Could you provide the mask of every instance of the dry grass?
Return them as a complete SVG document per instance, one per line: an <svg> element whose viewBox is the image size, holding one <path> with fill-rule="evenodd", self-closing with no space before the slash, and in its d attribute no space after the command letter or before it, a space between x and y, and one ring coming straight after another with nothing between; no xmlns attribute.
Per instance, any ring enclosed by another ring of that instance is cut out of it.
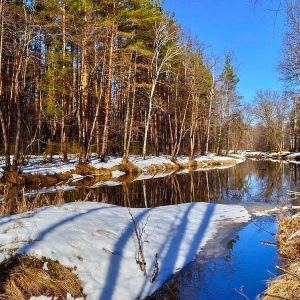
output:
<svg viewBox="0 0 300 300"><path fill-rule="evenodd" d="M174 170L179 170L180 166L179 165L174 163L175 164L168 163L164 163L164 168L166 173L167 172Z"/></svg>
<svg viewBox="0 0 300 300"><path fill-rule="evenodd" d="M97 169L91 165L85 163L81 163L76 166L74 170L66 172L53 175L31 174L21 174L16 171L5 170L1 179L1 185L4 184L10 187L19 186L29 186L33 188L52 186L61 182L67 182L72 176L72 174L78 174L84 176L93 175L97 175L98 178L102 176L102 180L109 180L112 175L112 170L104 168ZM1 186L0 187L1 192Z"/></svg>
<svg viewBox="0 0 300 300"><path fill-rule="evenodd" d="M60 300L64 300L67 299L67 293L71 294L74 298L80 297L84 297L79 279L73 274L71 269L66 268L58 263L46 258L39 259L39 258L33 256L17 255L7 259L0 264L0 293L1 293L11 300L21 300L30 299L31 296L41 296L56 297Z"/></svg>
<svg viewBox="0 0 300 300"><path fill-rule="evenodd" d="M1 179L1 183L3 183L12 186L17 185L24 185L25 183L25 179L16 171L4 170Z"/></svg>
<svg viewBox="0 0 300 300"><path fill-rule="evenodd" d="M75 171L74 171L71 173L82 175L82 176L93 175L111 176L112 175L112 171L109 169L104 168L100 168L98 169L89 164L83 163L79 163L81 164L76 165Z"/></svg>
<svg viewBox="0 0 300 300"><path fill-rule="evenodd" d="M293 239L289 238L296 232L300 229L300 217L296 217L292 218L285 218L279 221L278 224L279 229L277 234L278 248L279 253L288 261L293 263L283 269L285 270L285 273L274 280L269 282L268 288L263 296L263 300L271 300L284 299L293 300L300 299L300 237L296 235Z"/></svg>
<svg viewBox="0 0 300 300"><path fill-rule="evenodd" d="M61 181L58 175L51 175L31 174L22 174L18 176L21 177L24 181L24 185L27 186L33 187L48 186L52 186L56 184Z"/></svg>
<svg viewBox="0 0 300 300"><path fill-rule="evenodd" d="M131 162L129 161L125 162L124 162L121 164L112 168L113 172L114 170L118 170L124 172L126 174L132 175L139 174L141 173L141 169L137 166Z"/></svg>
<svg viewBox="0 0 300 300"><path fill-rule="evenodd" d="M285 273L277 278L276 280L271 281L266 292L264 294L263 300L275 300L282 299L295 300L299 299L300 295L300 279L287 273ZM297 275L299 272L300 263L294 263L289 267L287 271L291 272L293 274Z"/></svg>
<svg viewBox="0 0 300 300"><path fill-rule="evenodd" d="M154 175L163 173L167 173L174 170L178 170L180 167L179 165L170 163L164 163L162 164L152 164L149 166L144 168L149 175Z"/></svg>
<svg viewBox="0 0 300 300"><path fill-rule="evenodd" d="M234 159L219 160L209 159L210 160L205 161L207 160L203 161L206 162L204 163L210 166L217 166L226 165L226 166L230 165L234 165L236 164L236 160Z"/></svg>
<svg viewBox="0 0 300 300"><path fill-rule="evenodd" d="M295 237L292 239L290 239L291 235L295 233L296 231L300 230L300 217L295 217L291 218L285 218L279 221L278 224L279 229L278 232L277 237L279 252L283 257L294 261L296 260L300 261L300 238L299 236Z"/></svg>
<svg viewBox="0 0 300 300"><path fill-rule="evenodd" d="M37 194L34 198L28 198L24 196L24 190L20 193L14 189L6 189L4 192L3 199L0 203L0 216L7 215L17 214L29 211L31 211L44 206L55 205L60 205L65 202L63 197L61 193L58 193L54 199L50 199L48 196L41 194Z"/></svg>
<svg viewBox="0 0 300 300"><path fill-rule="evenodd" d="M157 164L151 164L150 166L143 168L146 170L147 174L151 175L155 175L159 173L163 173L165 170L163 165Z"/></svg>
<svg viewBox="0 0 300 300"><path fill-rule="evenodd" d="M59 206L66 202L64 198L63 192L58 192L53 199L48 196L49 195L41 194L37 193L34 197L26 197L24 193L24 188L21 192L15 189L6 189L2 200L0 203L0 216L17 214L25 212L32 211L39 208L52 205ZM88 201L97 201L95 193L92 189L86 194L84 199L73 200L72 202L83 201L83 202Z"/></svg>

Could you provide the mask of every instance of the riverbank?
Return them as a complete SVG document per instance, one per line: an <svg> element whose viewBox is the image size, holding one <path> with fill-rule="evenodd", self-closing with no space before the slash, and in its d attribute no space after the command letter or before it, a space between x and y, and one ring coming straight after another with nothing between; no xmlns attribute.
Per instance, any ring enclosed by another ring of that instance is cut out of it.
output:
<svg viewBox="0 0 300 300"><path fill-rule="evenodd" d="M286 264L285 266L278 266L277 268L282 271L282 275L273 280L269 282L269 285L263 296L262 300L289 299L299 299L300 291L300 250L300 212L290 217L285 217L278 221L278 227L277 242L278 250L283 259L285 260Z"/></svg>
<svg viewBox="0 0 300 300"><path fill-rule="evenodd" d="M92 156L88 163L78 163L78 159L76 156L72 157L67 162L63 162L61 155L50 158L44 157L29 157L27 162L19 168L18 172L5 171L3 161L0 164L0 173L2 186L9 185L48 187L55 185L60 185L65 183L72 186L86 185L87 181L92 185L102 181L108 184L113 184L119 180L126 180L128 176L133 176L136 180L140 176L144 178L144 176L167 175L179 170L184 171L226 167L232 166L245 160L242 155L222 156L211 155L197 156L192 160L185 156L180 156L173 162L169 156L162 156L156 157L148 155L144 161L141 156L130 156L128 162L124 163L121 157L107 157L106 162L101 162L99 158Z"/></svg>
<svg viewBox="0 0 300 300"><path fill-rule="evenodd" d="M233 223L244 223L249 222L251 216L243 206L202 203L193 203L147 209L130 209L101 203L83 202L79 202L53 206L49 206L19 214L0 218L0 236L1 240L0 255L0 262L17 253L35 256L43 260L50 259L72 269L81 282L83 291L87 300L112 299L142 299L155 291L173 274L195 258L208 241L216 237L221 228L231 227ZM4 290L6 282L2 281L1 292L7 295L8 291ZM12 297L12 300L21 299ZM56 295L46 295L50 297Z"/></svg>
<svg viewBox="0 0 300 300"><path fill-rule="evenodd" d="M242 154L245 158L256 159L266 159L279 160L283 160L292 163L300 163L300 153L298 152L291 152L287 151L279 152L273 152L267 153L269 152L251 151L243 151Z"/></svg>

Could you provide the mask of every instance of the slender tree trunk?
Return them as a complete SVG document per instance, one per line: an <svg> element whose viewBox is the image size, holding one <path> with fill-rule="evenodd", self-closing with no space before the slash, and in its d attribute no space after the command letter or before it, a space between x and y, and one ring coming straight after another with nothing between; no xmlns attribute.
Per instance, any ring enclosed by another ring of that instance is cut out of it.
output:
<svg viewBox="0 0 300 300"><path fill-rule="evenodd" d="M17 117L16 123L15 146L13 160L13 165L12 163L13 170L17 170L18 166L18 162L20 154L21 132L22 128L21 123L22 123L22 119L20 89L20 76L24 58L24 54L28 45L29 37L28 28L25 28L23 45L19 47L21 48L16 52L15 62L15 66L16 70L14 78L14 85L13 100L16 105L16 109ZM23 72L23 77L25 77L26 70L26 66L25 65ZM25 12L25 7L24 10Z"/></svg>
<svg viewBox="0 0 300 300"><path fill-rule="evenodd" d="M128 78L128 90L127 97L126 110L124 128L123 152L123 161L124 163L128 162L129 155L129 151L131 143L132 131L134 114L135 104L136 84L136 80L135 76L136 72L136 60L135 58L134 67L134 74L132 79L133 81L132 85L131 83L131 76L132 68L130 63L130 66ZM132 99L130 102L130 98L132 98Z"/></svg>
<svg viewBox="0 0 300 300"><path fill-rule="evenodd" d="M207 119L207 130L206 139L205 152L207 153L209 152L210 134L211 121L212 115L212 104L214 96L215 89L214 86L214 78L213 76L213 81L211 89L209 95L209 107Z"/></svg>
<svg viewBox="0 0 300 300"><path fill-rule="evenodd" d="M7 122L5 122L4 114L3 113L2 106L4 101L3 96L3 79L2 75L3 69L2 71L3 50L3 43L4 23L3 2L3 0L1 0L0 5L0 24L1 28L0 29L0 102L1 100L0 107L0 120L3 138L5 157L5 164L6 168L10 168L11 165L10 160L9 146L8 131L8 126Z"/></svg>
<svg viewBox="0 0 300 300"><path fill-rule="evenodd" d="M190 154L189 159L192 160L194 159L195 153L195 146L196 136L196 132L198 125L199 110L198 103L198 97L197 97L194 95L192 95L192 114L191 119L190 138Z"/></svg>
<svg viewBox="0 0 300 300"><path fill-rule="evenodd" d="M16 123L15 146L13 160L13 165L12 163L13 170L17 170L19 156L20 154L21 129L22 114L21 113L20 84L20 82L19 84L22 61L22 51L16 51L18 52L15 58L16 60L16 70L14 80L14 84L13 101L16 105L16 112L17 116Z"/></svg>
<svg viewBox="0 0 300 300"><path fill-rule="evenodd" d="M103 76L101 76L100 81L99 83L99 80L98 76L97 74L94 87L94 91L97 99L97 102L95 108L95 112L92 125L90 132L89 137L87 148L87 152L88 154L89 150L93 137L93 135L96 128L96 137L98 143L98 135L97 133L98 129L97 129L99 122L99 114L101 101L102 97L103 89L102 84L103 86ZM94 60L95 66L94 64L95 71L97 67L97 52L96 43L95 45L95 55ZM98 84L100 85L98 88Z"/></svg>
<svg viewBox="0 0 300 300"><path fill-rule="evenodd" d="M129 129L127 142L127 146L126 155L128 161L130 147L132 138L133 125L134 119L135 104L136 100L136 78L134 77L133 87L132 96L132 100L131 113ZM136 73L136 61L135 63L135 75Z"/></svg>
<svg viewBox="0 0 300 300"><path fill-rule="evenodd" d="M79 160L82 161L82 160L86 161L88 156L88 151L87 147L88 141L88 104L89 100L88 87L88 65L87 58L88 54L87 45L87 28L88 24L87 15L87 10L84 13L84 28L81 52L81 63L82 67L81 74L81 86L82 120L82 131L81 152Z"/></svg>
<svg viewBox="0 0 300 300"><path fill-rule="evenodd" d="M147 114L145 127L144 136L143 148L142 155L143 160L145 160L146 156L147 147L147 143L148 135L150 124L152 114L153 104L153 99L156 86L157 82L157 78L155 78L152 82L151 93L150 91L149 102L148 110Z"/></svg>
<svg viewBox="0 0 300 300"><path fill-rule="evenodd" d="M64 162L68 162L67 147L67 141L65 123L66 102L65 85L65 79L64 81L65 75L65 71L66 51L66 22L65 5L66 4L62 3L62 49L63 69L63 79L62 86L63 84L62 102L62 106L61 127L61 151L63 154L63 158Z"/></svg>
<svg viewBox="0 0 300 300"><path fill-rule="evenodd" d="M113 25L111 29L110 42L109 53L107 79L107 84L105 94L105 109L104 107L105 112L104 125L103 133L103 137L101 153L101 161L104 161L106 153L107 153L108 142L109 124L110 108L111 98L112 76L113 61L114 43L116 31L116 25Z"/></svg>

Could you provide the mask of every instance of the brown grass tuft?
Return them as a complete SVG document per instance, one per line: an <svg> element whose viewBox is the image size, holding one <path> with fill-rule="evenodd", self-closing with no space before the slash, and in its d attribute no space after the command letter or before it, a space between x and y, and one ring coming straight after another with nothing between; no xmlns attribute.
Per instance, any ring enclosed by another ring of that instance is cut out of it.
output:
<svg viewBox="0 0 300 300"><path fill-rule="evenodd" d="M0 293L7 295L10 300L23 300L28 299L32 296L39 296L58 297L58 299L63 300L67 299L67 293L71 294L74 298L80 297L84 297L81 286L80 280L73 274L71 269L65 267L56 262L46 258L39 259L39 258L33 256L17 255L7 259L0 264Z"/></svg>
<svg viewBox="0 0 300 300"><path fill-rule="evenodd" d="M279 228L278 232L277 237L279 252L284 258L287 258L293 260L299 260L300 262L300 238L299 236L293 237L295 238L290 239L291 235L297 231L300 230L300 218L298 217L294 217L292 218L285 218L279 221L278 224Z"/></svg>
<svg viewBox="0 0 300 300"><path fill-rule="evenodd" d="M77 174L84 176L91 175L97 175L110 176L112 175L112 171L109 169L102 168L98 169L89 164L85 163L81 163L77 165L74 172L71 172Z"/></svg>
<svg viewBox="0 0 300 300"><path fill-rule="evenodd" d="M300 237L298 236L291 238L292 235L300 229L300 218L298 214L292 218L291 217L282 219L278 223L278 232L277 234L278 250L282 257L283 257L289 261L293 261L293 263L287 267L284 268L285 273L269 283L268 289L266 291L263 296L263 300L288 299L299 299L300 295Z"/></svg>
<svg viewBox="0 0 300 300"><path fill-rule="evenodd" d="M112 168L112 171L117 170L124 172L126 174L131 175L135 174L139 174L141 173L141 169L137 166L128 160L127 162L124 162L121 164Z"/></svg>
<svg viewBox="0 0 300 300"><path fill-rule="evenodd" d="M263 300L265 300L289 299L290 300L299 299L300 293L300 280L294 276L291 275L286 273L280 276L276 279L270 282L270 283L267 290L264 294ZM299 263L293 263L288 269L288 271L294 274L297 274L299 269L300 265Z"/></svg>
<svg viewBox="0 0 300 300"><path fill-rule="evenodd" d="M60 205L65 202L62 193L57 194L54 199L50 199L47 195L42 194L38 194L34 197L31 198L25 197L23 190L21 194L17 189L5 189L2 201L0 203L0 216L7 215L17 214L33 210L44 206L55 205Z"/></svg>
<svg viewBox="0 0 300 300"><path fill-rule="evenodd" d="M46 186L52 186L56 184L60 181L59 177L56 175L50 175L32 174L24 174L20 175L24 180L24 185L27 186L35 187Z"/></svg>
<svg viewBox="0 0 300 300"><path fill-rule="evenodd" d="M154 175L161 173L165 172L164 171L164 166L159 164L151 164L150 166L143 168L145 169L147 174Z"/></svg>
<svg viewBox="0 0 300 300"><path fill-rule="evenodd" d="M5 170L4 170L1 178L1 182L8 185L12 186L17 185L24 185L25 183L25 179L17 172L19 171Z"/></svg>

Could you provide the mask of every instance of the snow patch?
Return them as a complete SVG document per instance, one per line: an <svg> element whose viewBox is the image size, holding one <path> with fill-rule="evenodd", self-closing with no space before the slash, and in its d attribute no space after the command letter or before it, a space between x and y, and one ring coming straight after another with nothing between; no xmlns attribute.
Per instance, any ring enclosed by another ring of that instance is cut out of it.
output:
<svg viewBox="0 0 300 300"><path fill-rule="evenodd" d="M132 299L143 298L157 290L172 274L194 259L209 240L214 238L220 228L233 223L248 222L251 216L245 208L239 205L229 205L205 203L193 203L144 209L130 208L130 212L134 219L140 232L144 229L142 240L146 264L147 276L143 275L136 261L138 249L133 223L130 216L128 208L100 203L86 202L66 203L58 207L52 206L41 208L35 211L0 218L0 261L4 260L9 254L9 249L20 248L17 252L47 257L53 260L57 260L66 267L76 267L76 272L82 283L83 291L87 296L87 300L112 299ZM150 280L156 261L155 254L157 253L159 270L156 280L151 284ZM23 226L15 226L21 222Z"/></svg>

